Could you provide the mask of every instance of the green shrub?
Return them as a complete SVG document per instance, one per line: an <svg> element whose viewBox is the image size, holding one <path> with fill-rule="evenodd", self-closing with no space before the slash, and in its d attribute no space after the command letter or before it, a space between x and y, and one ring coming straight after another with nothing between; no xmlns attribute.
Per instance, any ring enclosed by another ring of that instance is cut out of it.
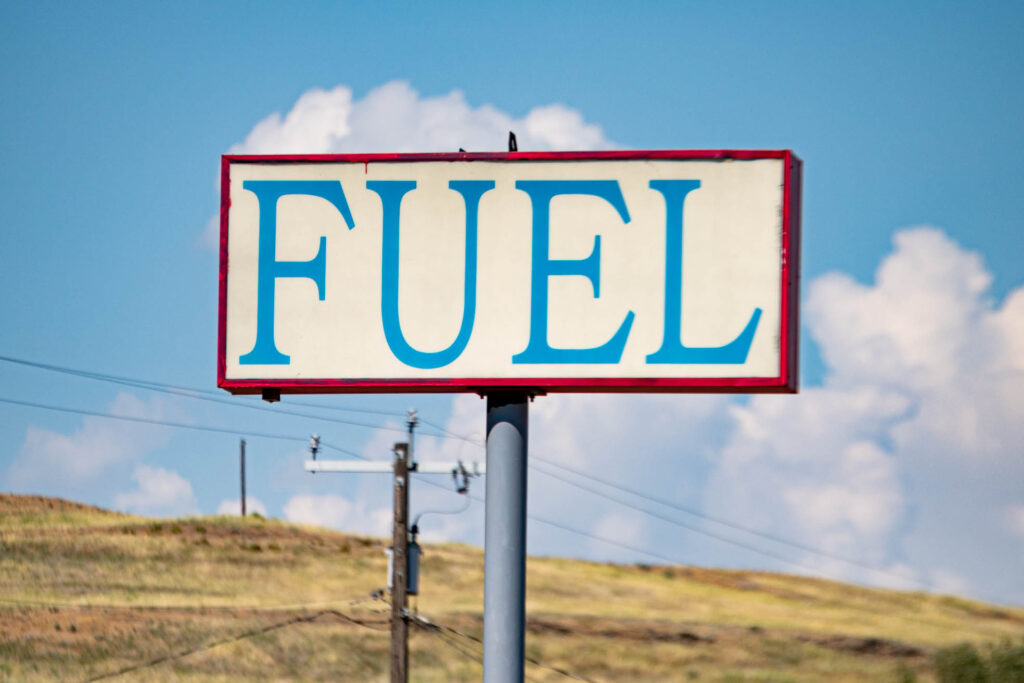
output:
<svg viewBox="0 0 1024 683"><path fill-rule="evenodd" d="M1024 640L1016 644L1006 640L998 644L989 646L981 653L972 645L962 644L942 649L937 652L935 658L935 666L938 679L941 683L1024 683Z"/></svg>
<svg viewBox="0 0 1024 683"><path fill-rule="evenodd" d="M1017 644L1013 644L1010 640L1006 640L991 648L989 655L989 665L992 680L1002 683L1024 683L1024 640Z"/></svg>
<svg viewBox="0 0 1024 683"><path fill-rule="evenodd" d="M987 666L973 645L961 644L939 650L935 657L936 672L940 683L985 683L989 681Z"/></svg>

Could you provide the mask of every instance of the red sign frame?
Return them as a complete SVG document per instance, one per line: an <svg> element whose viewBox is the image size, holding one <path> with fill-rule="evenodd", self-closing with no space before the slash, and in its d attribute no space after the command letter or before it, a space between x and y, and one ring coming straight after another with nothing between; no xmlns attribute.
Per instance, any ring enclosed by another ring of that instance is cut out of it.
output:
<svg viewBox="0 0 1024 683"><path fill-rule="evenodd" d="M552 392L599 393L796 393L798 389L800 249L802 161L790 150L673 150L618 151L404 154L274 155L223 155L221 165L221 181L217 385L233 394L258 394L267 389L287 393L482 393L498 390L525 390L540 394ZM425 379L411 378L384 379L345 378L300 380L248 379L226 379L226 358L228 243L228 214L230 206L230 165L239 163L348 162L375 163L429 161L538 161L621 160L625 159L678 160L735 160L782 159L784 167L782 218L780 357L778 376L749 378L722 377L692 378L438 378Z"/></svg>

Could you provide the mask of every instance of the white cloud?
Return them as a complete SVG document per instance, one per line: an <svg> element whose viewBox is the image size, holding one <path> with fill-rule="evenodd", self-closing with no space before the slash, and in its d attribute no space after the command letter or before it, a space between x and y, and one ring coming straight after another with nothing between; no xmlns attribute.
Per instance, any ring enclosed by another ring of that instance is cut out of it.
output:
<svg viewBox="0 0 1024 683"><path fill-rule="evenodd" d="M166 443L169 438L168 429L159 426L87 416L82 419L81 426L70 435L29 426L25 439L7 473L8 486L20 490L32 489L42 493L79 495L76 492L116 468L140 459L144 453ZM157 397L146 403L130 394L120 392L108 408L107 412L128 417L151 419L166 419L171 408Z"/></svg>
<svg viewBox="0 0 1024 683"><path fill-rule="evenodd" d="M131 492L119 494L114 499L116 507L123 510L143 514L169 516L177 516L198 513L197 501L190 483L178 473L161 468L144 465L136 465L132 477L137 484L137 489Z"/></svg>
<svg viewBox="0 0 1024 683"><path fill-rule="evenodd" d="M995 306L988 289L992 279L978 254L964 250L934 227L900 231L894 239L896 250L879 266L874 286L862 286L843 274L822 277L812 286L806 307L811 328L829 365L831 385L893 387L914 397L917 414L902 423L894 434L902 450L927 451L956 458L1016 457L1009 444L1024 442L1024 363L1019 352L1024 348L1024 288L1012 293L1000 309Z"/></svg>
<svg viewBox="0 0 1024 683"><path fill-rule="evenodd" d="M651 547L648 529L648 520L639 513L614 511L606 513L597 519L589 533L596 537L589 541L589 555L606 561L615 562L636 561L644 558L634 551L611 545L596 539L607 538L620 541L624 544L639 548Z"/></svg>
<svg viewBox="0 0 1024 683"><path fill-rule="evenodd" d="M330 90L314 89L305 92L286 114L274 113L257 123L244 140L230 149L233 154L396 152L455 152L462 148L472 151L504 151L509 130L515 131L521 150L584 149L605 149L615 146L604 135L600 127L586 122L580 112L559 103L532 108L524 117L517 118L490 105L471 106L459 90L437 96L422 96L405 81L392 81L373 89L361 99L355 99L349 86L339 85Z"/></svg>
<svg viewBox="0 0 1024 683"><path fill-rule="evenodd" d="M797 396L757 396L746 406L732 406L735 427L709 482L709 505L715 514L763 531L796 537L805 544L879 565L884 558L886 534L891 531L901 514L903 497L893 456L871 440L908 409L904 397L872 387L844 390L812 388Z"/></svg>
<svg viewBox="0 0 1024 683"><path fill-rule="evenodd" d="M1024 505L1019 504L1008 507L1006 511L1006 521L1009 528L1013 533L1020 536L1024 536Z"/></svg>
<svg viewBox="0 0 1024 683"><path fill-rule="evenodd" d="M1024 597L1006 578L1005 562L1018 563L1012 574L1024 572L1019 560L1005 552L1005 526L994 523L1008 503L1018 497L1024 471L1018 445L1024 442L1024 375L1019 354L1024 344L1024 288L1013 291L999 307L989 292L992 277L977 254L965 250L936 228L914 228L896 233L893 252L882 261L872 284L862 284L839 272L824 276L810 284L805 309L806 321L828 367L825 386L807 389L797 396L761 396L733 409L735 429L709 482L708 505L713 512L845 557L876 566L897 562L912 567L926 587L942 591L987 585L991 594ZM799 561L832 568L848 578L876 582L877 575L807 554Z"/></svg>
<svg viewBox="0 0 1024 683"><path fill-rule="evenodd" d="M198 238L196 243L199 248L215 251L219 249L220 231L220 217L218 213L208 218L205 228Z"/></svg>
<svg viewBox="0 0 1024 683"><path fill-rule="evenodd" d="M380 536L390 536L392 515L391 507L373 507L365 501L352 502L341 496L333 494L318 495L312 494L300 494L293 497L284 505L284 518L291 522L333 528L349 532Z"/></svg>
<svg viewBox="0 0 1024 683"><path fill-rule="evenodd" d="M241 515L241 498L237 499L230 499L221 501L216 510L217 515ZM267 509L264 503L259 499L254 497L246 496L246 510L247 514L257 513L265 517L267 516Z"/></svg>
<svg viewBox="0 0 1024 683"><path fill-rule="evenodd" d="M935 592L947 594L961 595L969 594L972 589L971 582L961 575L954 572L942 569L932 571L930 584Z"/></svg>
<svg viewBox="0 0 1024 683"><path fill-rule="evenodd" d="M283 116L279 113L273 113L257 123L242 142L233 146L229 151L233 154L288 153L323 153L333 150L337 142L350 134L349 120L353 108L351 88L340 85L331 90L313 89L302 94L291 110Z"/></svg>

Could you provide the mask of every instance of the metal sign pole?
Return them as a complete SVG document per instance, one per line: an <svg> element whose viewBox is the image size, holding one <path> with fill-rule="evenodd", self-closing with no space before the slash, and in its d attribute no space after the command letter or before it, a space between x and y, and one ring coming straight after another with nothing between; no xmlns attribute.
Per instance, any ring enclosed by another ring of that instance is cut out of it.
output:
<svg viewBox="0 0 1024 683"><path fill-rule="evenodd" d="M528 397L525 392L510 391L487 393L486 444L486 464L487 470L485 523L484 630L483 677L484 683L523 683L524 673L527 466L528 430Z"/></svg>

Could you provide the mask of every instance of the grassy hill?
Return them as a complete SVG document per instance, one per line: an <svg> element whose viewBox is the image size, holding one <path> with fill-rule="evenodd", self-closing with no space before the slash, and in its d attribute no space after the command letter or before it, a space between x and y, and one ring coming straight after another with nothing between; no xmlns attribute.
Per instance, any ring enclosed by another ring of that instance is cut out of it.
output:
<svg viewBox="0 0 1024 683"><path fill-rule="evenodd" d="M193 681L318 680L387 680L388 606L369 595L385 583L384 541L257 518L210 517L155 521L52 498L0 494L0 680L180 680ZM528 559L527 680L566 680L565 671L593 681L871 681L934 680L934 652L960 642L979 644L1024 638L1024 612L946 596L867 589L834 582L767 573L693 568L609 565L550 558ZM411 677L417 681L474 681L480 678L483 560L480 549L449 544L426 546L417 611L423 622L411 635Z"/></svg>

